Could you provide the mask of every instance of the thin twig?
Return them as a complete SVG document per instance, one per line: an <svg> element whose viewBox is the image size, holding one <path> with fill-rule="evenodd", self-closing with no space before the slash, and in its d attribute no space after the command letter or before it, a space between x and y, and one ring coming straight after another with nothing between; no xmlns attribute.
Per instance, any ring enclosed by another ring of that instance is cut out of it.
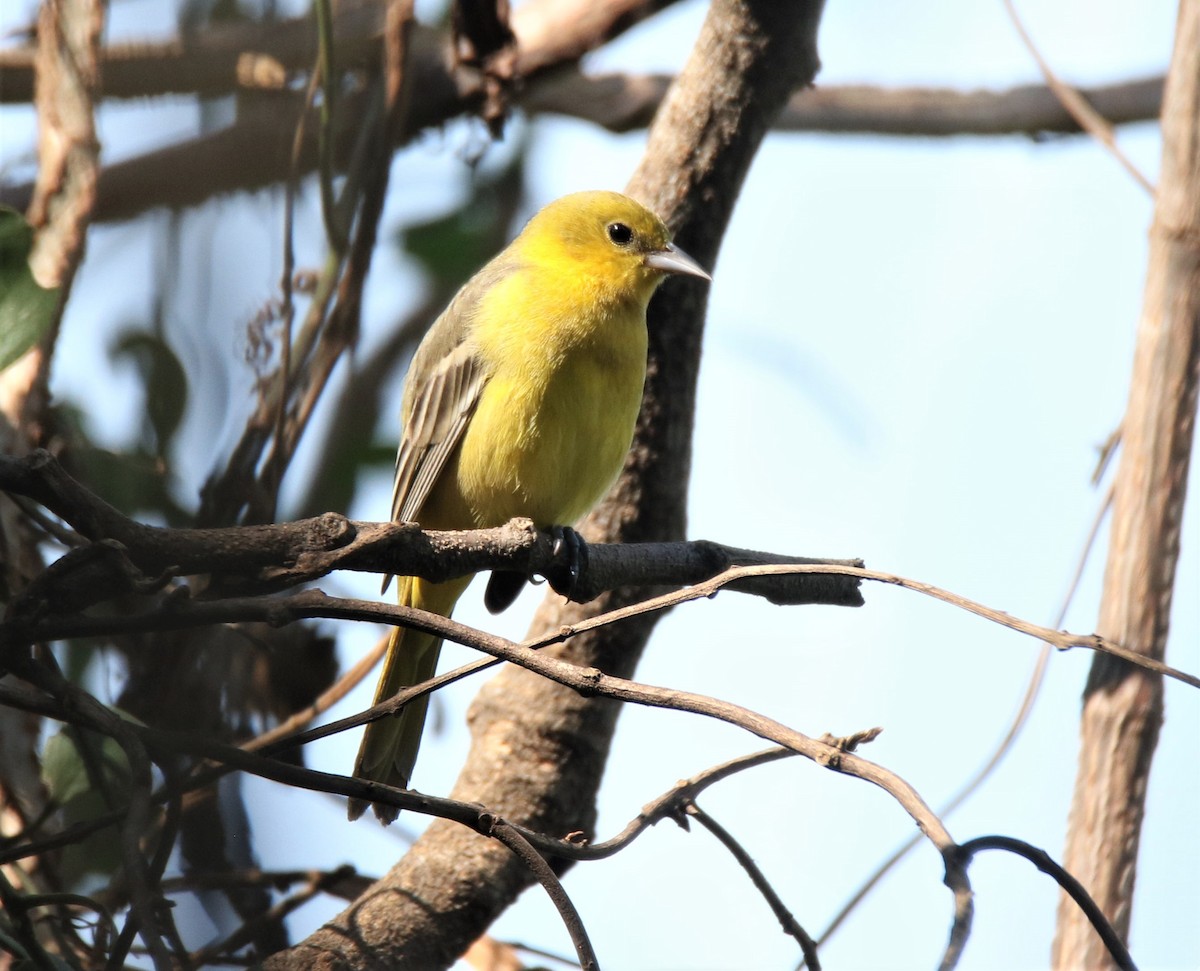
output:
<svg viewBox="0 0 1200 971"><path fill-rule="evenodd" d="M944 826L910 785L894 773L824 740L815 739L741 706L702 695L647 685L588 669L533 651L494 635L485 635L478 647L582 693L609 697L620 701L699 714L735 725L801 754L824 767L871 782L891 794L944 854L954 845ZM161 748L202 755L266 778L319 791L326 791L443 817L476 826L479 807L279 762L192 734L128 725L129 730ZM69 721L76 719L71 713L0 685L0 696L10 704ZM571 858L584 858L587 852L572 842L524 834L543 851ZM0 861L30 855L29 845L0 855ZM74 827L76 837L85 827Z"/></svg>
<svg viewBox="0 0 1200 971"><path fill-rule="evenodd" d="M497 817L487 833L509 848L529 869L543 887L558 911L575 947L581 968L585 971L599 971L599 963L580 916L551 867L515 826Z"/></svg>
<svg viewBox="0 0 1200 971"><path fill-rule="evenodd" d="M269 730L241 743L240 747L248 751L260 750L288 738L302 729L342 699L361 682L374 668L385 654L391 635L385 635L332 685L318 696L311 704L293 714ZM442 686L443 682L429 690Z"/></svg>
<svg viewBox="0 0 1200 971"><path fill-rule="evenodd" d="M135 929L142 936L156 968L166 971L174 965L165 944L157 911L158 895L154 886L154 878L141 854L140 839L151 825L151 774L150 761L143 745L130 724L99 703L92 695L70 682L51 663L41 662L12 650L8 661L12 673L56 698L64 709L74 713L81 723L113 739L121 748L129 764L129 802L123 813L120 837L122 858L130 892L130 914L119 941L126 936L125 931ZM124 960L113 951L109 962Z"/></svg>
<svg viewBox="0 0 1200 971"><path fill-rule="evenodd" d="M57 971L54 959L43 947L39 941L28 912L33 905L12 886L6 873L0 868L0 902L9 918L8 922L16 941L24 951L18 958L25 958L41 971Z"/></svg>
<svg viewBox="0 0 1200 971"><path fill-rule="evenodd" d="M1043 642L1017 712L1013 718L1004 737L986 761L959 791L938 809L938 815L944 818L949 816L983 785L1007 755L1024 728L1038 696L1048 667L1051 645ZM825 944L849 916L883 878L921 842L920 835L911 838L883 861L846 902L818 937L818 944ZM1052 626L1060 628L1077 591L1106 514L1111 505L1113 494L1111 486L1096 512ZM797 971L804 967L803 960L797 967Z"/></svg>
<svg viewBox="0 0 1200 971"><path fill-rule="evenodd" d="M998 835L990 835L969 840L959 846L958 852L963 864L967 865L975 854L984 850L1001 850L1023 857L1056 881L1062 890L1070 896L1084 913L1100 937L1116 965L1123 971L1137 971L1136 966L1126 946L1099 907L1080 882L1060 865L1043 850L1019 839Z"/></svg>
<svg viewBox="0 0 1200 971"><path fill-rule="evenodd" d="M711 785L737 772L781 759L795 756L797 752L781 747L773 747L755 753L735 758L680 782L648 804L615 836L607 840L586 845L585 859L600 859L613 855L662 819L677 816L683 807Z"/></svg>
<svg viewBox="0 0 1200 971"><path fill-rule="evenodd" d="M970 887L966 873L954 852L956 847L945 828L912 787L900 777L845 750L845 746L811 738L745 708L705 696L640 684L540 654L491 636L485 649L582 693L609 697L622 701L701 714L736 725L804 755L827 768L868 781L884 789L907 811L941 852L946 866L946 883L954 895L955 923L944 967L952 967L969 930L972 909ZM239 769L286 784L378 802L454 820L490 836L495 817L479 807L279 762L195 735L129 726L148 741L175 751L187 751L231 764ZM520 830L521 839L537 847L539 852L570 858L582 857L584 849L569 839L558 840ZM70 712L55 711L54 716L71 720ZM874 736L874 731L855 736L865 740ZM0 685L0 696L8 694Z"/></svg>
<svg viewBox="0 0 1200 971"><path fill-rule="evenodd" d="M261 928L282 921L293 912L316 897L326 892L328 886L334 884L342 878L347 867L335 871L313 872L308 879L307 886L277 903L266 911L243 923L225 938L204 947L191 954L190 959L196 967L227 961L234 957L237 952L250 943Z"/></svg>
<svg viewBox="0 0 1200 971"><path fill-rule="evenodd" d="M1079 635L1034 624L933 585L889 573L858 567L825 564L794 564L734 567L716 576L682 590L648 599L551 632L537 642L537 646L561 642L586 630L653 611L666 609L693 600L710 598L734 581L758 577L813 574L845 576L889 584L929 596L1016 631L1046 642L1060 650L1080 647L1114 656L1132 664L1200 688L1200 678L1129 650L1097 634Z"/></svg>
<svg viewBox="0 0 1200 971"><path fill-rule="evenodd" d="M718 839L731 853L750 878L755 887L768 903L784 931L798 942L804 955L805 962L812 971L821 971L816 944L794 917L750 855L733 835L693 802L685 810L687 816L696 820Z"/></svg>
<svg viewBox="0 0 1200 971"><path fill-rule="evenodd" d="M1012 0L1003 0L1007 12L1022 41L1034 59L1048 86L1079 126L1102 145L1152 197L1155 191L1153 184L1122 151L1116 142L1112 126L1099 114L1077 90L1060 79L1040 52L1024 25Z"/></svg>
<svg viewBox="0 0 1200 971"><path fill-rule="evenodd" d="M303 107L297 117L292 146L289 171L284 183L283 230L283 264L280 281L281 299L281 316L280 352L277 380L280 384L273 434L277 440L282 437L287 410L288 395L287 386L292 370L292 337L295 314L294 292L295 254L294 224L295 218L295 204L299 178L299 165L308 115L314 101L322 73L315 69L310 76Z"/></svg>

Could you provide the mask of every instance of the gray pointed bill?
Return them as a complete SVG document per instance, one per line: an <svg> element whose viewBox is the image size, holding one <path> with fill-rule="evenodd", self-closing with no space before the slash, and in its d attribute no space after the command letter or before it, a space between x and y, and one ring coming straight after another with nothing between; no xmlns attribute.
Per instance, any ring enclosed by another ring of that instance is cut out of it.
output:
<svg viewBox="0 0 1200 971"><path fill-rule="evenodd" d="M682 274L695 276L708 281L712 279L709 273L705 270L693 259L673 244L669 243L664 249L647 254L643 262L648 267L668 273Z"/></svg>

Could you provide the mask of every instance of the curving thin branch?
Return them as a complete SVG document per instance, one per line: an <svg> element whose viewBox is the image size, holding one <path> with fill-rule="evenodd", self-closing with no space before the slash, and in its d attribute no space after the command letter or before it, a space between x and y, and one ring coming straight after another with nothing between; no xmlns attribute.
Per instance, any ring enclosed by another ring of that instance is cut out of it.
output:
<svg viewBox="0 0 1200 971"><path fill-rule="evenodd" d="M755 887L767 902L785 932L796 940L800 946L807 966L815 971L820 971L817 944L797 921L751 856L733 835L694 802L685 807L686 819L694 819L711 833L726 847L750 878Z"/></svg>
<svg viewBox="0 0 1200 971"><path fill-rule="evenodd" d="M1078 906L1099 936L1116 966L1123 971L1137 971L1135 963L1120 936L1082 884L1043 850L1019 839L1000 835L990 835L972 839L960 845L958 852L964 867L979 852L987 850L1000 850L1015 854L1034 864L1040 871L1052 877L1061 888Z"/></svg>
<svg viewBox="0 0 1200 971"><path fill-rule="evenodd" d="M1052 647L1043 642L1016 713L1002 739L973 775L937 811L944 818L950 815L979 789L1006 757L1027 723L1043 683ZM909 839L881 863L846 901L827 925L818 939L818 945L827 942L856 908L882 879L921 842L919 835ZM1112 501L1112 490L1110 486L1095 514L1053 624L1057 630L1064 622L1069 606L1073 602L1099 532ZM1098 464L1094 482L1098 482L1108 450ZM797 971L805 966L802 961L797 967Z"/></svg>
<svg viewBox="0 0 1200 971"><path fill-rule="evenodd" d="M599 964L581 918L558 878L546 861L521 833L518 827L497 818L487 833L509 848L535 876L555 906L574 944L581 968L585 971L599 971Z"/></svg>
<svg viewBox="0 0 1200 971"><path fill-rule="evenodd" d="M442 616L404 607L326 596L314 590L277 599L267 608L261 600L229 601L191 604L181 610L180 622L191 624L203 616L205 624L215 622L219 617L247 616L246 611L277 625L309 617L322 616L337 619L382 619L432 633L518 665L588 697L599 696L630 703L689 712L728 722L808 757L822 766L868 781L884 789L899 801L940 851L953 845L943 826L911 786L892 773L824 740L813 739L748 709L699 694L643 684L610 675L593 668L583 668L512 641L472 629ZM377 793L404 794L405 799L425 800L429 797L355 779L357 786L368 789L363 798L377 800ZM566 629L543 644L573 635ZM116 627L125 627L128 618L112 618ZM420 808L405 801L403 808ZM248 753L240 753L246 759L254 758ZM164 732L159 737L176 737ZM61 624L51 618L47 624ZM23 666L18 673L28 673Z"/></svg>
<svg viewBox="0 0 1200 971"><path fill-rule="evenodd" d="M298 767L249 753L201 736L137 726L127 726L146 744L160 750L190 751L270 779L306 788L387 801L407 809L452 819L503 842L530 867L552 896L575 940L584 967L596 966L580 920L541 854L545 853L570 858L600 858L572 839L554 840L510 824L479 807ZM589 671L494 638L497 653L581 691L603 694L616 699L708 715L773 739L821 765L878 784L896 798L943 853L949 875L955 873L956 899L969 894L964 873L955 866L954 843L909 784L887 770L852 755L849 749L859 742L874 737L874 732L863 733L848 740L813 739L739 706L698 695L639 684ZM737 769L779 757L773 749L708 771L702 784L709 784ZM41 713L71 720L81 718L76 708L59 702L41 705ZM107 817L128 827L134 816L129 807ZM17 701L0 686L0 698ZM227 941L219 945L222 952L238 942ZM794 934L794 921L784 924ZM802 947L808 938L800 931Z"/></svg>
<svg viewBox="0 0 1200 971"><path fill-rule="evenodd" d="M4 651L6 667L14 674L53 697L62 709L75 715L72 721L111 737L121 748L129 764L129 803L123 812L120 833L120 850L130 895L130 914L118 940L131 944L135 933L141 936L157 971L168 971L175 965L164 941L165 931L159 917L159 895L155 876L142 854L141 839L151 828L151 762L133 727L97 701L88 693L63 677L56 666L21 653L17 645L0 638Z"/></svg>

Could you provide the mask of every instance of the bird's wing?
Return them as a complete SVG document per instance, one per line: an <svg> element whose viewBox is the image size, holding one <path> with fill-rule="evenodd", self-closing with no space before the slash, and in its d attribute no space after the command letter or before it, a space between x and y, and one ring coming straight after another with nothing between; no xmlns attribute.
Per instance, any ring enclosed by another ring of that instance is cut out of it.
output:
<svg viewBox="0 0 1200 971"><path fill-rule="evenodd" d="M461 342L440 360L415 394L404 425L397 455L392 504L392 518L397 521L413 521L419 518L420 511L449 456L457 444L477 402L485 377L473 350Z"/></svg>
<svg viewBox="0 0 1200 971"><path fill-rule="evenodd" d="M403 522L419 520L424 505L459 441L474 411L489 374L470 337L476 312L489 289L518 268L516 263L501 256L482 269L462 288L431 328L415 354L405 386L402 405L402 428L396 463L392 502L392 520ZM386 592L390 575L382 583Z"/></svg>
<svg viewBox="0 0 1200 971"><path fill-rule="evenodd" d="M396 464L391 515L395 521L418 521L423 506L470 419L489 374L470 337L482 300L497 284L520 267L504 253L479 271L458 293L431 328L415 354L405 388L402 409L402 429Z"/></svg>

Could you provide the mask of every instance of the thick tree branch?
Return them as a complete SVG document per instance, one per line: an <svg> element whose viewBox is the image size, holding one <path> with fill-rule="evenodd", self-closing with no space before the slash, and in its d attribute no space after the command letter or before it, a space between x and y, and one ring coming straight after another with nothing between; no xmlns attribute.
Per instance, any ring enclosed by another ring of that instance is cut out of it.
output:
<svg viewBox="0 0 1200 971"><path fill-rule="evenodd" d="M670 222L683 248L711 266L741 181L771 120L792 90L808 82L816 71L815 32L821 4L718 1L711 7L697 47L652 131L648 153L662 169L632 188ZM268 961L269 968L325 966L335 950L343 967L434 968L450 964L526 886L529 878L507 853L441 821L435 822L400 863L357 903L297 947ZM494 807L512 820L555 833L592 829L595 796L617 711L610 699L588 699L527 672L511 670L490 681L472 707L473 749L453 794ZM680 539L703 304L701 288L667 283L653 306L652 341L660 339L672 348L665 361L661 343L652 350L647 400L626 474L613 499L589 520L592 540L661 541ZM621 675L630 674L654 621L643 616L574 640L563 655L580 664ZM586 615L573 611L540 617L539 624L554 629ZM623 602L610 596L599 599L591 615Z"/></svg>
<svg viewBox="0 0 1200 971"><path fill-rule="evenodd" d="M242 593L278 590L320 578L336 570L415 575L438 581L491 569L507 569L531 575L561 575L552 537L523 519L490 529L463 531L422 531L414 524L355 522L333 513L292 523L204 529L157 528L129 519L71 478L49 454L41 450L23 459L0 456L0 490L37 500L94 543L69 552L30 584L23 594L22 615L40 614L49 608L61 615L127 592L156 592L170 577L210 574L209 597L228 587ZM831 561L742 550L707 541L583 546L579 577L561 593L585 602L616 586L648 587L697 583L736 566L832 563L861 566L860 561ZM748 575L732 587L783 604L822 603L858 607L862 602L856 578L800 574L775 578Z"/></svg>
<svg viewBox="0 0 1200 971"><path fill-rule="evenodd" d="M1098 632L1135 652L1160 661L1165 655L1195 423L1200 363L1200 0L1182 0L1163 110L1163 159L1150 238L1149 264L1115 485L1110 542ZM1081 722L1081 747L1064 863L1090 891L1123 939L1128 937L1137 859L1149 773L1163 715L1162 679L1108 657L1097 657L1088 680ZM1109 968L1113 961L1091 928L1064 896L1060 903L1053 958L1055 967Z"/></svg>

